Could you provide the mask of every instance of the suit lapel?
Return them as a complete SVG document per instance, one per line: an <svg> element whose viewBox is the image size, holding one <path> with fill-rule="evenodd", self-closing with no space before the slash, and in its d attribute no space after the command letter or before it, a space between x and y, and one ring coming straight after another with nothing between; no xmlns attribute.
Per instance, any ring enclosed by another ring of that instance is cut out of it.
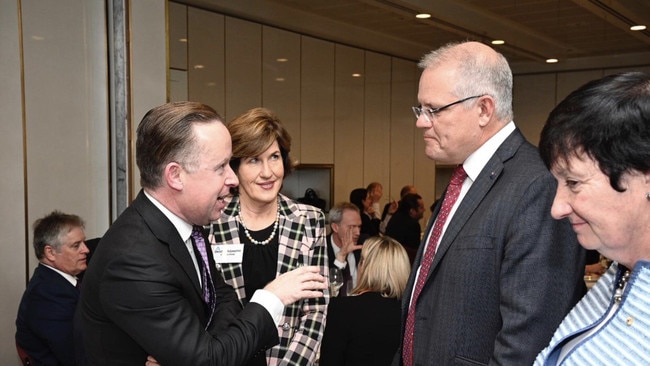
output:
<svg viewBox="0 0 650 366"><path fill-rule="evenodd" d="M182 239L172 223L167 218L141 191L133 202L132 206L138 211L153 234L160 242L168 246L172 258L177 261L183 270L192 282L198 295L202 297L202 290L196 269L184 241Z"/></svg>
<svg viewBox="0 0 650 366"><path fill-rule="evenodd" d="M457 236L474 212L478 206L488 193L496 182L503 171L505 162L514 156L517 150L525 140L517 128L501 145L482 170L461 202L457 210L452 218L440 242L435 256L429 272L427 276L431 275L455 240ZM418 253L418 264L422 253ZM432 221L426 231L429 232Z"/></svg>

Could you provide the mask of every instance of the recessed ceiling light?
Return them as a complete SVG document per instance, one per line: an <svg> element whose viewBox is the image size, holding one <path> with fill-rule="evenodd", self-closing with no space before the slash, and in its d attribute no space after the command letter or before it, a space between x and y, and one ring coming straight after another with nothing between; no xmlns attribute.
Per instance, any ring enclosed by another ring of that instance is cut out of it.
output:
<svg viewBox="0 0 650 366"><path fill-rule="evenodd" d="M361 74L359 73L354 73L353 72L352 77L358 78L361 77Z"/></svg>
<svg viewBox="0 0 650 366"><path fill-rule="evenodd" d="M501 45L505 44L505 41L504 40L496 39L490 42L494 45Z"/></svg>
<svg viewBox="0 0 650 366"><path fill-rule="evenodd" d="M546 63L557 63L558 61L559 60L554 58L550 58L546 60Z"/></svg>
<svg viewBox="0 0 650 366"><path fill-rule="evenodd" d="M277 77L275 80L279 82L284 82L285 80L285 78L281 77Z"/></svg>
<svg viewBox="0 0 650 366"><path fill-rule="evenodd" d="M277 58L276 61L279 62L286 62L289 60L286 58Z"/></svg>
<svg viewBox="0 0 650 366"><path fill-rule="evenodd" d="M419 13L421 14L416 14L416 16L415 17L419 19L426 19L431 18L431 14L425 13Z"/></svg>
<svg viewBox="0 0 650 366"><path fill-rule="evenodd" d="M193 68L196 69L204 69L205 66L201 64L196 64L198 65L194 65Z"/></svg>
<svg viewBox="0 0 650 366"><path fill-rule="evenodd" d="M181 38L177 41L184 43L186 43L189 41L185 38Z"/></svg>
<svg viewBox="0 0 650 366"><path fill-rule="evenodd" d="M638 31L645 30L646 28L646 26L644 25L635 25L630 27L630 30L634 31Z"/></svg>
<svg viewBox="0 0 650 366"><path fill-rule="evenodd" d="M30 37L32 38L32 39L36 41L41 41L45 39L43 36L34 35Z"/></svg>

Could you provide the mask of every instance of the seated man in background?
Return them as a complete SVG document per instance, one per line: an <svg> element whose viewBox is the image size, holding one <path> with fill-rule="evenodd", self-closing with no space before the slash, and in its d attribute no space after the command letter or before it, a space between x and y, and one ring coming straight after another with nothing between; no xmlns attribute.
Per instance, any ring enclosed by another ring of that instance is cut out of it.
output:
<svg viewBox="0 0 650 366"><path fill-rule="evenodd" d="M343 274L344 278L344 283L339 292L339 297L347 296L347 292L352 290L356 286L357 272L357 266L359 262L362 245L360 245L360 231L362 222L359 210L357 206L349 202L341 202L332 207L329 212L329 219L331 228L331 232L327 237L327 247L329 262L329 268L339 268Z"/></svg>
<svg viewBox="0 0 650 366"><path fill-rule="evenodd" d="M407 194L400 200L397 211L390 220L387 226L385 234L396 240L404 246L412 264L420 243L421 233L421 229L419 221L423 216L425 210L422 197L417 194Z"/></svg>
<svg viewBox="0 0 650 366"><path fill-rule="evenodd" d="M73 319L79 296L77 276L86 269L86 258L89 252L85 242L84 221L78 216L55 211L34 222L34 238L33 244L38 263L23 295L19 308L16 323L16 344L25 350L35 365L75 365L75 345L73 339Z"/></svg>

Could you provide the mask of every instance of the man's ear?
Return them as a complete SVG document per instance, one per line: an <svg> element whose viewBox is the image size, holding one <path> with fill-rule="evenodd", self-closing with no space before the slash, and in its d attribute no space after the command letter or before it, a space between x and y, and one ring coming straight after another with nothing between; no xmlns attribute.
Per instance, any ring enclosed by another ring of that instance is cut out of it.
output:
<svg viewBox="0 0 650 366"><path fill-rule="evenodd" d="M50 262L54 262L56 259L56 254L55 256L56 251L53 246L49 245L45 245L44 250L44 255L46 259Z"/></svg>
<svg viewBox="0 0 650 366"><path fill-rule="evenodd" d="M493 120L495 112L495 103L493 98L488 95L480 97L477 103L477 107L479 108L479 123L481 127L487 126L489 122Z"/></svg>
<svg viewBox="0 0 650 366"><path fill-rule="evenodd" d="M330 225L333 232L338 234L340 227L338 223L336 223L332 222L331 225Z"/></svg>
<svg viewBox="0 0 650 366"><path fill-rule="evenodd" d="M167 185L171 188L179 191L183 189L184 185L183 184L183 177L184 171L181 165L175 162L171 162L166 165L163 173L164 179Z"/></svg>

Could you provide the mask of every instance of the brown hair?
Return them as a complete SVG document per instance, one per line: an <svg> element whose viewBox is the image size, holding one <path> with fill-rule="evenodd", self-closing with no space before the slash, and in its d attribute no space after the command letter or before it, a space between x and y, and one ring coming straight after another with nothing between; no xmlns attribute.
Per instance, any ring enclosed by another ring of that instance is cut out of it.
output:
<svg viewBox="0 0 650 366"><path fill-rule="evenodd" d="M291 137L275 114L266 108L253 108L231 121L227 126L232 138L232 151L233 155L230 164L232 169L237 172L242 159L257 156L261 154L269 148L274 142L278 143L283 162L285 178L293 170L294 164L289 155L291 148Z"/></svg>
<svg viewBox="0 0 650 366"><path fill-rule="evenodd" d="M175 102L165 104L152 109L145 114L137 129L136 152L136 162L140 172L140 183L143 188L155 188L160 186L164 168L169 162L175 161L182 165L189 170L195 167L198 162L199 154L194 143L195 139L192 129L193 123L201 123L222 122L222 119L215 110L204 104L193 102Z"/></svg>

